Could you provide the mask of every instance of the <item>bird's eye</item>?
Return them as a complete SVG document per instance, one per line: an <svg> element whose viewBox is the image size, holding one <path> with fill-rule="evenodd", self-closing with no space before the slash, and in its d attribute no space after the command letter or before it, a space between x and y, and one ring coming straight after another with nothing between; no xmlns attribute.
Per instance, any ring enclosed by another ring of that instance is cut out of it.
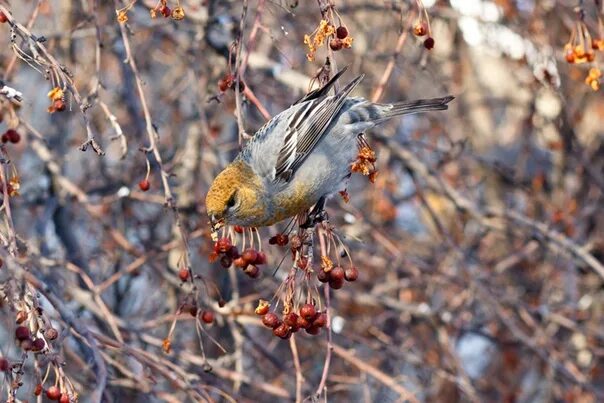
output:
<svg viewBox="0 0 604 403"><path fill-rule="evenodd" d="M227 208L231 208L235 205L236 201L236 193L234 192L231 196L227 202Z"/></svg>

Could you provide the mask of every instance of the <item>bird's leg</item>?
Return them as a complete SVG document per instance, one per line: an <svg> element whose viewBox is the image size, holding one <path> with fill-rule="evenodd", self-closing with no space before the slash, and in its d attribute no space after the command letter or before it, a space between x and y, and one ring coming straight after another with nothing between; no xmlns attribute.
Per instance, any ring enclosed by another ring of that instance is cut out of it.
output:
<svg viewBox="0 0 604 403"><path fill-rule="evenodd" d="M328 215L324 208L326 200L325 195L319 199L319 200L308 214L306 222L301 225L301 228L310 228L321 222L328 220Z"/></svg>

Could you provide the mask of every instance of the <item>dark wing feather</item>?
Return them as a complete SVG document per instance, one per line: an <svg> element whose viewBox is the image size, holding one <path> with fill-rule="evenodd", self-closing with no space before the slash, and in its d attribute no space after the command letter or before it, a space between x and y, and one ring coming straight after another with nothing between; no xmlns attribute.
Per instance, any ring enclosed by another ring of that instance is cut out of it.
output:
<svg viewBox="0 0 604 403"><path fill-rule="evenodd" d="M290 117L284 138L283 146L280 151L275 169L275 179L287 182L326 133L327 129L339 112L349 94L365 76L361 75L353 80L337 94L329 97L324 94L320 97L308 100Z"/></svg>
<svg viewBox="0 0 604 403"><path fill-rule="evenodd" d="M348 67L346 66L340 70L323 86L308 93L298 100L292 105L295 105L314 99L320 98L327 95L329 91L340 77L341 77Z"/></svg>

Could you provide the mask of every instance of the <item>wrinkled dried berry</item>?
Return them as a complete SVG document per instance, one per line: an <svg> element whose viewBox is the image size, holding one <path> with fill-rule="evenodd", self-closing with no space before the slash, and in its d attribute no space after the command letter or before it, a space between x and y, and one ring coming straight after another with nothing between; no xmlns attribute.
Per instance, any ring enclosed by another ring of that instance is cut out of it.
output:
<svg viewBox="0 0 604 403"><path fill-rule="evenodd" d="M341 39L335 38L333 39L331 39L329 43L330 48L334 51L338 51L342 49L344 45L343 41Z"/></svg>
<svg viewBox="0 0 604 403"><path fill-rule="evenodd" d="M45 333L46 338L49 340L55 340L58 336L58 332L56 329L52 328L48 328Z"/></svg>
<svg viewBox="0 0 604 403"><path fill-rule="evenodd" d="M357 280L359 275L358 269L356 267L352 266L353 267L348 267L345 272L345 279L350 282L353 282Z"/></svg>
<svg viewBox="0 0 604 403"><path fill-rule="evenodd" d="M278 337L284 339L288 338L291 334L289 327L289 326L284 323L273 329L273 334Z"/></svg>
<svg viewBox="0 0 604 403"><path fill-rule="evenodd" d="M281 322L275 313L268 313L264 315L262 319L262 323L266 326L273 329L277 327L281 324Z"/></svg>
<svg viewBox="0 0 604 403"><path fill-rule="evenodd" d="M296 313L292 312L291 312L286 315L284 315L283 322L289 326L293 327L297 327L297 322L298 316Z"/></svg>
<svg viewBox="0 0 604 403"><path fill-rule="evenodd" d="M268 302L263 300L260 300L257 307L255 308L255 312L256 314L261 316L267 314L269 310L270 306Z"/></svg>
<svg viewBox="0 0 604 403"><path fill-rule="evenodd" d="M344 26L339 26L336 30L336 34L337 38L341 39L345 39L348 35L348 31L346 27Z"/></svg>
<svg viewBox="0 0 604 403"><path fill-rule="evenodd" d="M314 305L308 303L303 305L300 309L300 315L304 318L309 321L313 319L316 313L316 309L315 309Z"/></svg>

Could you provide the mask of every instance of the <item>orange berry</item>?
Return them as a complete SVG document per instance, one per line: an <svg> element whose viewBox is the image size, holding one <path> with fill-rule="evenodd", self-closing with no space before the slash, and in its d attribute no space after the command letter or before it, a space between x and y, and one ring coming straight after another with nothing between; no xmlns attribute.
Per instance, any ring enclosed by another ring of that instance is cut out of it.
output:
<svg viewBox="0 0 604 403"><path fill-rule="evenodd" d="M414 35L421 37L427 34L427 29L428 27L426 22L424 21L418 21L413 27L413 31Z"/></svg>

